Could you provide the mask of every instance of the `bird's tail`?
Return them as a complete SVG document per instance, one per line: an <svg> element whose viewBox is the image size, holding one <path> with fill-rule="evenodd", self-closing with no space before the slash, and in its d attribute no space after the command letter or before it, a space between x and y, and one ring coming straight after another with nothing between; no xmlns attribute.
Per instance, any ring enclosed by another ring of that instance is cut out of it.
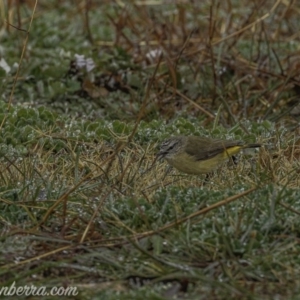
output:
<svg viewBox="0 0 300 300"><path fill-rule="evenodd" d="M263 145L258 143L254 143L252 144L246 144L242 146L243 149L250 148L258 148L262 146Z"/></svg>

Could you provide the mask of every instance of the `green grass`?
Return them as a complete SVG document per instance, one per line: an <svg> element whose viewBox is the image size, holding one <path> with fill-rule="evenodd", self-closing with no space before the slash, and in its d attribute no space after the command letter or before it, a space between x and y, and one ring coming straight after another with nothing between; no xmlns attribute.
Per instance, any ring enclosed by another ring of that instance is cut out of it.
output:
<svg viewBox="0 0 300 300"><path fill-rule="evenodd" d="M291 112L297 105L298 90L297 73L297 44L294 40L299 12L295 4L281 3L273 12L269 3L257 5L234 1L212 5L208 0L199 4L122 2L92 3L90 7L67 1L40 1L34 15L31 1L9 6L0 0L0 13L13 27L1 22L1 56L12 69L7 73L0 64L0 188L1 230L0 275L2 286L10 286L15 280L16 286L77 287L79 292L77 299L271 299L296 299L300 296L299 240L299 134L297 114ZM159 145L167 136L189 134L262 143L261 149L243 153L237 166L223 164L205 183L205 176L188 176L168 167L166 162L154 160ZM82 60L93 59L94 69L75 68L75 55L83 55ZM27 29L33 16L28 42L24 45L26 33L17 29ZM150 57L149 52L161 50L163 57ZM17 64L25 48L17 79Z"/></svg>

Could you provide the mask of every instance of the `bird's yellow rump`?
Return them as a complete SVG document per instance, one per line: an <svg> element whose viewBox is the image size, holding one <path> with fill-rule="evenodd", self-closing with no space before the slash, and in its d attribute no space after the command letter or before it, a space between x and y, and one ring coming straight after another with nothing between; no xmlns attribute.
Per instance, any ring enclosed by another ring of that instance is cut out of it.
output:
<svg viewBox="0 0 300 300"><path fill-rule="evenodd" d="M183 172L189 174L195 174L195 175L208 173L214 170L218 166L236 154L238 154L242 149L249 148L256 148L262 145L257 143L253 144L247 144L242 141L234 141L229 140L213 139L205 137L193 136L175 136L166 140L162 143L158 154L158 158L164 158L170 165Z"/></svg>

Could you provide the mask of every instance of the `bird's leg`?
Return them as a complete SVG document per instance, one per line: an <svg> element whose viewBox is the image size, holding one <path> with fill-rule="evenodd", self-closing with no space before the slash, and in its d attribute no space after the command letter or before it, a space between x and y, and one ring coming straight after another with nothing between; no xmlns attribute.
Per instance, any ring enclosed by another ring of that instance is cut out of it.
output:
<svg viewBox="0 0 300 300"><path fill-rule="evenodd" d="M209 183L211 176L212 178L212 173L207 173L204 180L203 185L203 186Z"/></svg>
<svg viewBox="0 0 300 300"><path fill-rule="evenodd" d="M232 161L234 165L237 165L239 161L239 158L237 156L233 155L231 158L231 162Z"/></svg>

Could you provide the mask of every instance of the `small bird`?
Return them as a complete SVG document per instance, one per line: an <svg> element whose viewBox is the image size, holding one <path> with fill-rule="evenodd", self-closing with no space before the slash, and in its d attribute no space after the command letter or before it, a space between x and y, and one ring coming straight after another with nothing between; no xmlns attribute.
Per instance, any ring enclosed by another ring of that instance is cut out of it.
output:
<svg viewBox="0 0 300 300"><path fill-rule="evenodd" d="M232 140L213 139L211 138L195 136L174 136L162 142L160 149L157 155L157 159L165 159L170 165L183 172L189 174L199 175L200 174L207 174L219 166L219 165L233 157L234 161L234 155L239 153L242 149L249 148L257 148L262 146L258 143L248 144L242 141Z"/></svg>

